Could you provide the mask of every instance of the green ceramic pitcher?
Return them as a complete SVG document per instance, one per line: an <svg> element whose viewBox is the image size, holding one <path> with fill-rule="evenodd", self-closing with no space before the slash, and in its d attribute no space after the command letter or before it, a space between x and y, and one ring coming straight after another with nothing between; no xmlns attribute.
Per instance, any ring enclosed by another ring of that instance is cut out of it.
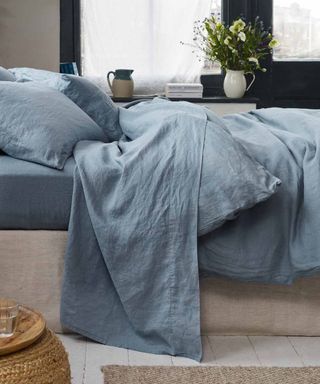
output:
<svg viewBox="0 0 320 384"><path fill-rule="evenodd" d="M131 75L134 71L131 69L117 69L114 71L110 71L107 75L107 79L108 83L113 95L113 97L118 98L131 98L133 95L134 83L132 78ZM111 75L115 76L111 84L110 80L110 75Z"/></svg>

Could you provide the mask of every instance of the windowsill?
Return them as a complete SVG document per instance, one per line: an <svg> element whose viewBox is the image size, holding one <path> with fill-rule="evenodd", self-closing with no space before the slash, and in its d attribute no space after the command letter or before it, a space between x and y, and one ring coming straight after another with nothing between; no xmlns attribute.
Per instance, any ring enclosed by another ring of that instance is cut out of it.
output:
<svg viewBox="0 0 320 384"><path fill-rule="evenodd" d="M259 101L259 99L254 97L232 98L225 97L221 96L218 96L214 97L192 98L171 98L168 100L175 101L188 101L194 103L227 103L248 104L257 104ZM152 99L156 96L150 96L143 95L139 96L134 96L131 98L113 98L111 99L115 102L130 102L143 99Z"/></svg>

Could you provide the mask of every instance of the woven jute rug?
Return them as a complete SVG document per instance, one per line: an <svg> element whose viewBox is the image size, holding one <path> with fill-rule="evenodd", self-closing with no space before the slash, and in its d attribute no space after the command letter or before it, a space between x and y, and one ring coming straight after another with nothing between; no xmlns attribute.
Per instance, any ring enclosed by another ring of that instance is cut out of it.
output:
<svg viewBox="0 0 320 384"><path fill-rule="evenodd" d="M289 368L261 367L175 367L153 366L124 366L110 365L102 368L104 375L104 383L107 384L320 384L320 367Z"/></svg>

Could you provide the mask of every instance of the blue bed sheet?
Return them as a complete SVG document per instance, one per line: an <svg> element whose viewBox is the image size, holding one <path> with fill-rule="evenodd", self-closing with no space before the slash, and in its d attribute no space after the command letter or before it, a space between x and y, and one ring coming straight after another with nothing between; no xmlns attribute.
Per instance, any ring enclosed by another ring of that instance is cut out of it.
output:
<svg viewBox="0 0 320 384"><path fill-rule="evenodd" d="M209 117L206 109L187 103L173 103L159 98L125 110L120 110L120 124L125 135L118 142L108 143L85 141L78 143L74 150L76 165L74 176L74 188L65 263L61 305L61 319L64 326L102 343L147 352L178 355L201 360L199 282L198 269L197 235L211 231L226 220L234 217L240 210L269 198L277 189L280 181L247 155L243 147L239 145L225 128L223 122L214 115Z"/></svg>
<svg viewBox="0 0 320 384"><path fill-rule="evenodd" d="M68 159L66 164L64 170L60 171L37 164L17 159L1 154L0 157L0 229L34 229L63 230L67 229L69 220L73 185L73 173L75 165L73 157Z"/></svg>

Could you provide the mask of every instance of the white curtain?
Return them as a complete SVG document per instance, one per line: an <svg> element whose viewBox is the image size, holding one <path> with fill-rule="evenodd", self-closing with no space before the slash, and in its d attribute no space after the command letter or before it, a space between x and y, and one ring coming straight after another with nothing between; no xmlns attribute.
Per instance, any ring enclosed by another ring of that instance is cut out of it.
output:
<svg viewBox="0 0 320 384"><path fill-rule="evenodd" d="M212 0L82 0L82 18L81 22L82 34L82 67L84 76L105 77L108 71L120 68L134 69L133 77L135 82L135 94L142 94L163 92L165 83L170 82L193 82L198 79L203 63L199 62L191 47L181 45L180 41L192 43L194 21L201 20L210 15Z"/></svg>

